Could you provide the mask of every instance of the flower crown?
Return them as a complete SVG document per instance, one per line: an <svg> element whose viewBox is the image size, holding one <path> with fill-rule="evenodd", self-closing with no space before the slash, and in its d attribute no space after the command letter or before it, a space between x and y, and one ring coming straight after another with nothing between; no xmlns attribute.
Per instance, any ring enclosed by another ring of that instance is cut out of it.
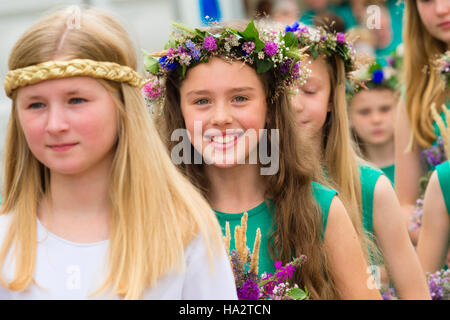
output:
<svg viewBox="0 0 450 320"><path fill-rule="evenodd" d="M121 82L126 82L132 86L140 88L143 87L145 82L141 76L130 67L124 66L111 62L104 62L87 59L74 59L63 61L49 61L9 71L4 80L4 87L7 96L11 98L13 91L18 88L47 80L78 76L86 76Z"/></svg>
<svg viewBox="0 0 450 320"><path fill-rule="evenodd" d="M383 67L376 61L371 65L367 68L364 68L354 73L355 78L358 78L366 87L370 89L375 88L388 88L394 90L399 90L399 76L403 60L401 56L398 55L397 51L395 51L386 59L387 65Z"/></svg>
<svg viewBox="0 0 450 320"><path fill-rule="evenodd" d="M347 39L345 34L340 32L335 34L327 31L322 27L316 27L306 26L297 22L294 23L294 24L285 28L286 33L293 32L297 37L299 47L308 47L308 50L314 60L321 54L327 55L328 57L337 54L344 61L345 71L349 73L358 69L359 65L358 57L353 47L352 42Z"/></svg>
<svg viewBox="0 0 450 320"><path fill-rule="evenodd" d="M284 33L276 31L272 28L257 28L252 20L242 32L226 27L213 26L223 31L219 33L211 33L205 30L187 28L178 24L173 24L176 29L171 39L165 46L166 51L150 54L144 50L144 64L150 78L143 90L148 103L161 103L165 95L165 80L170 73L175 72L183 79L188 69L206 61L212 56L222 56L230 60L239 60L254 66L258 75L273 70L280 78L283 86L290 86L294 83L305 81L309 71L302 62L307 56L299 48L297 39L292 32Z"/></svg>
<svg viewBox="0 0 450 320"><path fill-rule="evenodd" d="M361 80L353 75L358 70L368 65L372 62L372 58L362 55L358 55L355 50L353 44L354 39L350 39L348 35L340 32L334 33L329 32L322 27L316 27L306 26L297 22L284 28L286 32L290 32L295 34L298 40L298 46L308 48L308 52L314 60L315 59L323 54L329 57L337 55L343 60L346 76L346 85L347 91L353 92L362 87L365 87Z"/></svg>

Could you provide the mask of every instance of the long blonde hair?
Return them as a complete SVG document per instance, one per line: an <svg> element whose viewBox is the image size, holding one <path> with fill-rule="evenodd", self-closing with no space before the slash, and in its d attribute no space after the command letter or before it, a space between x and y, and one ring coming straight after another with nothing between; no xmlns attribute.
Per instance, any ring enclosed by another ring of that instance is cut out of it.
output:
<svg viewBox="0 0 450 320"><path fill-rule="evenodd" d="M362 222L362 196L359 166L358 163L362 161L358 155L357 148L351 137L347 105L345 84L346 82L346 74L343 60L335 54L331 56L323 58L327 66L330 82L330 100L332 107L332 111L328 113L323 129L323 155L324 163L329 181L334 189L338 190L340 198L347 210L360 240L361 247L368 263L370 262L367 248L373 248L372 235L364 230Z"/></svg>
<svg viewBox="0 0 450 320"><path fill-rule="evenodd" d="M184 249L192 239L201 233L205 241L211 263L213 252L220 252L221 238L220 227L208 203L184 176L173 165L164 145L160 140L139 90L125 83L99 80L112 94L118 108L119 120L118 140L111 170L109 196L111 211L109 251L109 270L103 284L94 294L108 290L113 294L129 299L141 298L145 289L154 287L160 277L171 271L184 269ZM5 178L1 214L12 214L12 221L0 251L0 271L6 262L9 251L14 247L16 266L14 279L8 284L1 273L1 284L11 290L25 290L32 283L36 263L37 239L36 231L37 207L50 187L49 169L39 162L30 151L18 119L14 91L12 108L7 131L5 158ZM69 29L66 24L70 13L63 10L54 13L42 19L34 25L17 41L10 55L9 66L11 70L51 60L57 55L70 59L77 58L113 62L136 69L137 59L133 45L123 27L110 15L94 9L83 9L80 16L81 28Z"/></svg>
<svg viewBox="0 0 450 320"><path fill-rule="evenodd" d="M273 175L265 176L265 198L272 200L275 207L274 218L275 229L270 237L268 251L272 259L287 263L295 256L302 254L306 255L308 260L302 267L300 272L295 274L295 282L301 286L306 286L313 299L338 299L340 294L336 286L334 274L329 265L329 257L321 237L323 229L320 210L312 195L312 180L320 181L321 170L313 156L312 148L307 140L297 134L297 128L294 111L291 107L286 89L279 86L281 82L277 73L270 71L259 76L265 91L268 114L266 127L270 144L272 140L270 129L279 129L279 171ZM180 89L182 82L175 70L168 77L166 81L166 97L164 106L154 115L161 137L166 144L169 151L173 150L177 142L170 139L173 131L180 128L186 128L180 104ZM203 193L208 200L209 182L205 174L203 164L194 164L195 148L191 145L191 164L182 163L178 166Z"/></svg>
<svg viewBox="0 0 450 320"><path fill-rule="evenodd" d="M433 71L432 61L445 52L445 44L441 41L433 37L425 28L421 20L415 0L407 0L405 6L405 25L403 30L404 48L405 53L403 62L404 70L403 81L405 86L406 104L407 115L411 126L412 131L411 142L409 148L410 150L412 146L412 138L414 138L420 146L424 148L429 147L436 138L433 128L433 121L431 115L430 107L433 102L439 106L445 101L445 95L442 82L439 78L439 74Z"/></svg>

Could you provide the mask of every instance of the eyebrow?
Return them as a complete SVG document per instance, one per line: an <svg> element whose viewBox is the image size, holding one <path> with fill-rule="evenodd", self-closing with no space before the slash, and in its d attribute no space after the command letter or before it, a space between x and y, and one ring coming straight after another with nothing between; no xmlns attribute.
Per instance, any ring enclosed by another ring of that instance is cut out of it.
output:
<svg viewBox="0 0 450 320"><path fill-rule="evenodd" d="M33 95L31 96L26 96L25 99L30 100L40 100L44 98L40 95ZM77 88L76 90L72 90L65 93L64 95L68 96L73 95L80 94L80 92Z"/></svg>
<svg viewBox="0 0 450 320"><path fill-rule="evenodd" d="M256 89L253 87L235 87L237 88L232 88L226 91L229 92L240 92L249 91L253 91ZM187 92L186 96L195 95L203 95L211 93L211 91L209 90L194 90Z"/></svg>

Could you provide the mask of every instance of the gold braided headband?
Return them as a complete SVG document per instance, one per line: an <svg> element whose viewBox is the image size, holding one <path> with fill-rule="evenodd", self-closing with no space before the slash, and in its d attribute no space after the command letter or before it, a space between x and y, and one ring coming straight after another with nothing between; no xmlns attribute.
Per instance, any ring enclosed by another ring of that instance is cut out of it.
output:
<svg viewBox="0 0 450 320"><path fill-rule="evenodd" d="M142 77L130 67L124 66L111 62L103 62L86 59L73 59L66 61L49 61L35 65L30 66L9 71L5 77L4 84L6 95L11 98L12 92L17 88L37 83L46 80L63 78L77 76L86 76L121 82L126 82L132 86L140 88L146 83Z"/></svg>

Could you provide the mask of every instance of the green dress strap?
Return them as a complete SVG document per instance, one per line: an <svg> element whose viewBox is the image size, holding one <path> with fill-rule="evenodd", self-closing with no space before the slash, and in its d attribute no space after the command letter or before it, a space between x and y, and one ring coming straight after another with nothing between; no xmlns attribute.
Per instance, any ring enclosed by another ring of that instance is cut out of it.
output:
<svg viewBox="0 0 450 320"><path fill-rule="evenodd" d="M381 167L380 169L388 178L391 182L391 183L394 188L395 176L395 164L392 164L392 165L384 167Z"/></svg>
<svg viewBox="0 0 450 320"><path fill-rule="evenodd" d="M381 170L375 168L368 165L363 164L359 164L360 176L361 187L362 203L362 220L364 229L371 234L373 234L373 204L375 187L379 177L383 174Z"/></svg>
<svg viewBox="0 0 450 320"><path fill-rule="evenodd" d="M313 191L313 195L320 207L322 214L323 229L322 230L322 241L324 238L328 217L331 204L333 197L337 195L337 191L326 187L316 182L312 182Z"/></svg>
<svg viewBox="0 0 450 320"><path fill-rule="evenodd" d="M436 169L440 186L442 194L443 194L444 202L448 213L450 214L450 165L449 161L445 161L445 162L436 166Z"/></svg>

